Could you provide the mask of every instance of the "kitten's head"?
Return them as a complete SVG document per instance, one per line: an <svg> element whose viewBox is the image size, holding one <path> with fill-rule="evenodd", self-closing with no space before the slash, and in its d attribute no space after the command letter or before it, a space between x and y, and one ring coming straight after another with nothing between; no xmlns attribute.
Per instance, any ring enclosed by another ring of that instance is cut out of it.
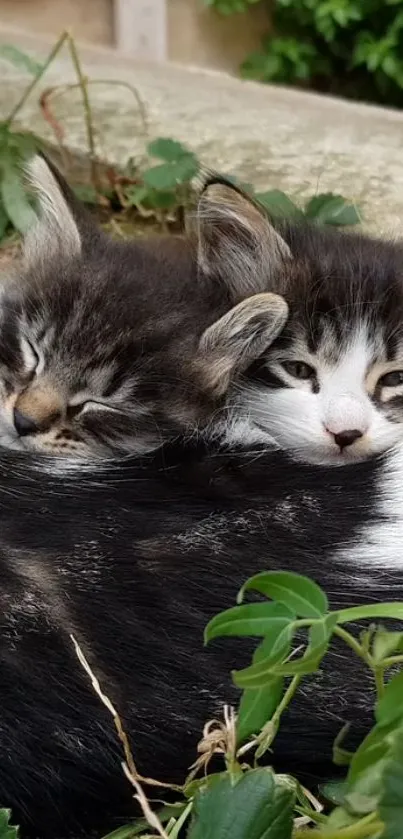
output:
<svg viewBox="0 0 403 839"><path fill-rule="evenodd" d="M289 307L290 316L282 333L232 386L229 403L232 407L232 425L226 427L230 437L276 445L296 458L310 462L340 465L382 452L403 440L403 246L308 225L283 227L275 232L256 206L246 196L224 184L215 184L206 188L205 205L209 222L201 232L201 250L210 273L227 273L239 287L241 263L249 292L270 291L284 295ZM251 270L245 273L245 253L251 257Z"/></svg>
<svg viewBox="0 0 403 839"><path fill-rule="evenodd" d="M131 242L115 242L102 233L74 197L57 171L38 155L30 165L29 176L37 196L39 220L23 242L23 260L16 273L0 286L0 445L21 450L67 455L102 456L150 451L168 439L193 432L200 424L206 423L222 403L231 378L250 364L280 331L288 314L284 300L271 294L260 294L239 303L220 285L199 280L192 243L172 237Z"/></svg>

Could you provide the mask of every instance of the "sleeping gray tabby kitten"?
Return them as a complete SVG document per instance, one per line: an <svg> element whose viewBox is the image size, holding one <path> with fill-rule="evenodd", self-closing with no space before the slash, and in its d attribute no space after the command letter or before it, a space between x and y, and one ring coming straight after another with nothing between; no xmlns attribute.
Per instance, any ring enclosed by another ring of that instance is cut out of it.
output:
<svg viewBox="0 0 403 839"><path fill-rule="evenodd" d="M271 294L259 294L242 301L240 296L230 295L224 285L206 277L199 279L193 244L188 238L161 237L130 242L115 242L101 232L77 201L58 172L39 155L30 163L29 176L38 198L39 220L23 242L23 261L13 276L3 283L0 300L0 445L17 450L90 457L146 452L179 435L187 435L206 425L223 403L230 379L248 366L279 333L288 315L285 301Z"/></svg>

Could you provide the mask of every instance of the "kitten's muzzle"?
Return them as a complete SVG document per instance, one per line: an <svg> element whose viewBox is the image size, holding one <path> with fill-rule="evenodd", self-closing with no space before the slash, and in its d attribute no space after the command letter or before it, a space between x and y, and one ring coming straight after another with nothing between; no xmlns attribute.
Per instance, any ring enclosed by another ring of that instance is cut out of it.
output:
<svg viewBox="0 0 403 839"><path fill-rule="evenodd" d="M38 424L31 418L23 414L18 410L14 408L13 416L15 429L20 437L25 436L36 433L40 430Z"/></svg>
<svg viewBox="0 0 403 839"><path fill-rule="evenodd" d="M353 444L355 441L363 436L363 432L357 429L347 430L333 435L336 445L343 449Z"/></svg>
<svg viewBox="0 0 403 839"><path fill-rule="evenodd" d="M14 405L13 416L14 424L17 434L21 437L31 435L49 430L62 416L63 406L63 402L58 392L47 383L37 382L35 385L27 388L17 398Z"/></svg>

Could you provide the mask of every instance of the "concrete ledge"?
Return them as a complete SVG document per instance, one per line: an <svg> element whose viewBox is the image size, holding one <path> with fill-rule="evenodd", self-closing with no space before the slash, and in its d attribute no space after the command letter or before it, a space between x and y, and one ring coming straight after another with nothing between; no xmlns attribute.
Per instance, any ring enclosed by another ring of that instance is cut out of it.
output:
<svg viewBox="0 0 403 839"><path fill-rule="evenodd" d="M173 64L154 65L125 58L108 49L82 45L80 51L85 71L90 79L124 81L135 87L147 107L148 137L171 136L182 140L200 155L206 165L225 171L235 172L261 189L277 187L302 198L317 191L339 191L362 206L368 226L393 235L400 232L403 215L403 114L399 112L240 80L222 73L184 67ZM99 155L122 165L130 156L143 157L147 138L137 105L130 90L106 83L92 86L91 97L97 130ZM66 142L73 152L81 155L87 146L79 93L70 92L58 99L55 111L66 130ZM4 116L19 95L27 79L23 74L1 61L0 116ZM0 28L0 42L13 43L42 59L53 45L49 39L26 35L17 30ZM25 106L20 123L50 140L53 134L39 112L37 91ZM68 54L58 59L45 78L41 88L76 80Z"/></svg>

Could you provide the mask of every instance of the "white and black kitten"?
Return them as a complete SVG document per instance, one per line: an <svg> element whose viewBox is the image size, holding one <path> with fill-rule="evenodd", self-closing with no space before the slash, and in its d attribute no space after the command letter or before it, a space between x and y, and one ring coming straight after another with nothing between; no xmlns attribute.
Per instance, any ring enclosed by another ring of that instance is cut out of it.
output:
<svg viewBox="0 0 403 839"><path fill-rule="evenodd" d="M23 242L23 260L14 276L3 283L0 296L0 445L18 450L89 457L130 453L139 454L157 448L164 440L191 433L208 422L222 404L230 379L256 359L283 327L288 311L283 299L262 293L242 301L240 295L231 297L224 284L199 277L193 243L186 238L161 237L130 242L116 242L102 233L68 188L58 172L40 155L30 163L29 175L38 198L39 220Z"/></svg>
<svg viewBox="0 0 403 839"><path fill-rule="evenodd" d="M222 428L230 441L256 442L286 450L296 459L313 463L339 465L363 459L386 450L403 439L403 244L376 240L362 235L344 233L307 224L288 224L274 231L257 206L232 186L215 181L208 185L199 212L199 260L206 272L233 279L239 289L243 273L245 292L272 291L284 296L290 309L286 327L277 339L233 386L228 405L230 412Z"/></svg>

